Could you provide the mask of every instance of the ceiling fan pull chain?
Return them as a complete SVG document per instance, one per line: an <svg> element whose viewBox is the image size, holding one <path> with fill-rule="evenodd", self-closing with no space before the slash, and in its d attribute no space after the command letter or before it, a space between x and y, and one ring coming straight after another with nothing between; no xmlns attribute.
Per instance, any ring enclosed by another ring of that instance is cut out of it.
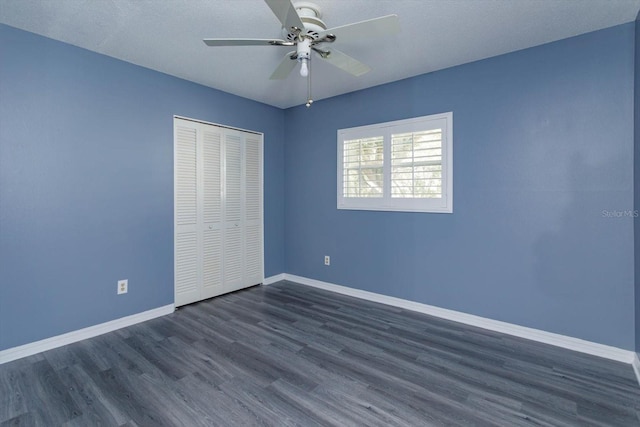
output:
<svg viewBox="0 0 640 427"><path fill-rule="evenodd" d="M312 73L311 58L309 58L308 63L307 87L307 98L306 107L309 108L313 102L311 90L311 77Z"/></svg>

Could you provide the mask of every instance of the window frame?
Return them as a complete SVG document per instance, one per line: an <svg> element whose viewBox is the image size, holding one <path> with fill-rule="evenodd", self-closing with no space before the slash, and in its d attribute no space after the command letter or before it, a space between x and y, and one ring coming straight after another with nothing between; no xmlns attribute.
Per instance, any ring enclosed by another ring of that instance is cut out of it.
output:
<svg viewBox="0 0 640 427"><path fill-rule="evenodd" d="M453 112L442 113L401 120L356 127L341 129L337 130L337 209L354 210L389 211L435 213L453 213ZM442 171L442 198L413 198L391 197L391 135L397 134L426 131L440 128L442 132L442 159L441 163ZM383 197L344 197L344 141L368 138L378 136L383 138Z"/></svg>

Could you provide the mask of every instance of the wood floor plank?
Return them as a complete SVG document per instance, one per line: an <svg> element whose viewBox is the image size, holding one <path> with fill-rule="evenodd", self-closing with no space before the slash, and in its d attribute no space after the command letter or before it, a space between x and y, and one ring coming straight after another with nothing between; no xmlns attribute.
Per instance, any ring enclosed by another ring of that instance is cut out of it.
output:
<svg viewBox="0 0 640 427"><path fill-rule="evenodd" d="M59 370L58 374L72 398L82 411L82 415L75 417L66 424L73 425L93 425L100 426L119 425L129 420L118 408L105 398L102 392L95 384L79 365L72 365Z"/></svg>
<svg viewBox="0 0 640 427"><path fill-rule="evenodd" d="M46 426L43 420L40 420L35 412L27 412L29 413L24 413L0 423L0 427L5 427L42 426Z"/></svg>
<svg viewBox="0 0 640 427"><path fill-rule="evenodd" d="M186 306L170 315L0 366L0 427L15 426L305 426L640 426L640 391L631 366L414 312L302 286L283 283L259 286Z"/></svg>
<svg viewBox="0 0 640 427"><path fill-rule="evenodd" d="M24 363L27 359L22 359L6 365L6 368L0 370L0 423L16 418L29 413L29 402L25 396L24 392L20 383L21 371L29 366Z"/></svg>

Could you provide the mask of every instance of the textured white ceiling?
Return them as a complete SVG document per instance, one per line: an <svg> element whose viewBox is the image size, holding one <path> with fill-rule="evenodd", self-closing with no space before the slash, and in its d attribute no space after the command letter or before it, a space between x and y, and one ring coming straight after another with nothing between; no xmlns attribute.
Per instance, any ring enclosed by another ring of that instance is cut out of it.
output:
<svg viewBox="0 0 640 427"><path fill-rule="evenodd" d="M291 48L270 46L238 47L206 47L202 41L204 37L281 38L280 24L263 0L0 0L0 22L211 87L282 108L303 104L306 99L306 83L295 70L286 80L274 81L268 79L283 56ZM371 66L373 71L360 77L354 77L318 59L313 60L313 93L317 100L581 34L634 20L640 7L640 0L316 0L322 11L324 21L329 28L389 14L398 14L402 32L390 38L355 42L337 40L334 47Z"/></svg>

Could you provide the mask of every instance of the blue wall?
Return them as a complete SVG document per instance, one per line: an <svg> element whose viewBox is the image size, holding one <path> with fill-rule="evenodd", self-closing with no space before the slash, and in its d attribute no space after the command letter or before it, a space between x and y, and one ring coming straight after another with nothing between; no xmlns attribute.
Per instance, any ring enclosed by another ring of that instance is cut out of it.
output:
<svg viewBox="0 0 640 427"><path fill-rule="evenodd" d="M638 208L639 190L634 195L634 24L627 24L574 38L365 90L283 111L18 30L0 24L0 350L158 307L173 302L173 223L172 115L177 114L265 132L265 276L286 272L630 349L640 347L640 284L634 278L634 225L630 216L615 217L615 212ZM338 129L447 111L454 111L454 214L425 214L336 210L336 133ZM128 295L115 296L115 282L123 277L131 281ZM640 150L636 132L636 176L640 176ZM323 266L323 255L332 255L332 266Z"/></svg>
<svg viewBox="0 0 640 427"><path fill-rule="evenodd" d="M285 150L285 269L289 273L549 331L627 349L634 349L634 254L633 219L614 212L633 210L633 149L634 27L632 23L314 103L313 108L296 107L286 111ZM454 114L454 214L433 214L336 210L336 133L338 129L450 111ZM323 255L331 255L331 267L323 266Z"/></svg>
<svg viewBox="0 0 640 427"><path fill-rule="evenodd" d="M268 277L284 271L283 139L284 133L283 111L6 26L0 25L0 350L173 303L173 114L265 132L265 272ZM116 296L116 281L129 278L129 294Z"/></svg>

